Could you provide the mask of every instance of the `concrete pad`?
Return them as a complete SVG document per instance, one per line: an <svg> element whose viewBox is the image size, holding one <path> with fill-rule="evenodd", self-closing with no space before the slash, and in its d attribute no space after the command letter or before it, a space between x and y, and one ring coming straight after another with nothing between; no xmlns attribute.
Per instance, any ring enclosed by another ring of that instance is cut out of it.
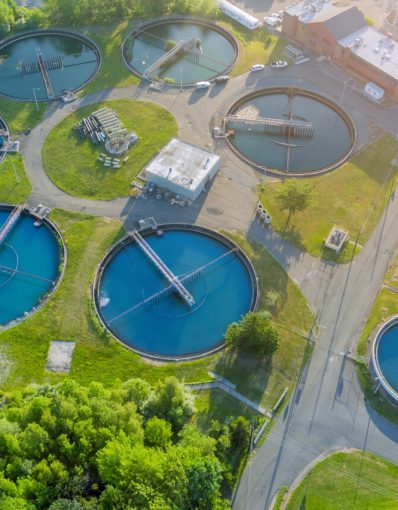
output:
<svg viewBox="0 0 398 510"><path fill-rule="evenodd" d="M70 369L74 350L75 346L75 342L69 341L56 340L51 342L48 354L48 358L47 363L46 370L51 372L55 372L68 373Z"/></svg>

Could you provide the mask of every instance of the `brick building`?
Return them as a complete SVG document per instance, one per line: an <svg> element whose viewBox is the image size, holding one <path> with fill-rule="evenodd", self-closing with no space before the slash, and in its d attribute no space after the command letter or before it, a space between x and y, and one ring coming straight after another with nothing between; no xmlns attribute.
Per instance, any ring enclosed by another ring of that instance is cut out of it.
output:
<svg viewBox="0 0 398 510"><path fill-rule="evenodd" d="M368 25L363 14L357 7L339 8L334 6L326 0L307 0L286 9L282 27L282 31L291 39L317 53L328 57L331 61L355 75L366 81L370 81L383 88L387 95L398 101L398 43L389 36L384 35Z"/></svg>

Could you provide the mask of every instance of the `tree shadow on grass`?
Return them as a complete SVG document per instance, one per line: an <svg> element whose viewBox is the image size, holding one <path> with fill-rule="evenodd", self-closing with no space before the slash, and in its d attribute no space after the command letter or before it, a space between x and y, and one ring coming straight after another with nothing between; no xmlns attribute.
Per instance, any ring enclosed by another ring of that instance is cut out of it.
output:
<svg viewBox="0 0 398 510"><path fill-rule="evenodd" d="M306 247L300 232L299 231L294 225L288 225L287 227L282 230L278 231L278 233L282 236L284 240L288 241L291 244L295 246L302 251L306 251Z"/></svg>
<svg viewBox="0 0 398 510"><path fill-rule="evenodd" d="M264 358L258 357L255 353L231 350L225 350L219 359L214 369L216 373L236 385L236 390L254 402L260 404L264 394L267 388L272 367L272 354Z"/></svg>

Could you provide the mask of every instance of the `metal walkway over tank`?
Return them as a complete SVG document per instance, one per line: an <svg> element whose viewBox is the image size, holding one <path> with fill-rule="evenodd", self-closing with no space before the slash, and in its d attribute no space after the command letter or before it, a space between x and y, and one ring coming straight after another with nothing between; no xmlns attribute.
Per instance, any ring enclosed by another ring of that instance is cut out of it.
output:
<svg viewBox="0 0 398 510"><path fill-rule="evenodd" d="M23 210L23 205L19 205L14 208L14 209L9 216L4 224L0 229L0 246L4 241L6 237L13 227L17 221L21 214Z"/></svg>
<svg viewBox="0 0 398 510"><path fill-rule="evenodd" d="M193 38L189 40L183 40L179 41L176 45L163 55L145 70L144 76L147 77L163 65L180 52L186 53L192 49L195 43L195 39Z"/></svg>
<svg viewBox="0 0 398 510"><path fill-rule="evenodd" d="M140 302L109 320L107 324L111 324L116 321L120 319L133 311L145 304L157 302L169 295L173 288L171 285L166 288L146 298ZM238 251L238 248L233 248L207 263L179 277L178 277L180 282L189 282L194 280L202 274L204 270L229 255Z"/></svg>
<svg viewBox="0 0 398 510"><path fill-rule="evenodd" d="M257 125L264 126L264 130L267 132L284 134L287 131L291 131L294 136L312 137L314 133L314 128L311 122L303 120L291 118L282 119L274 118L255 117L235 115L228 115L225 120L231 125L243 124L244 126Z"/></svg>
<svg viewBox="0 0 398 510"><path fill-rule="evenodd" d="M37 54L38 64L42 75L46 90L48 98L51 99L55 96L54 95L50 80L48 75L47 70L43 56L40 50Z"/></svg>
<svg viewBox="0 0 398 510"><path fill-rule="evenodd" d="M134 230L128 233L136 242L141 249L154 264L157 268L166 278L170 283L173 289L192 307L196 302L193 297L176 276L172 272L167 266L136 230Z"/></svg>

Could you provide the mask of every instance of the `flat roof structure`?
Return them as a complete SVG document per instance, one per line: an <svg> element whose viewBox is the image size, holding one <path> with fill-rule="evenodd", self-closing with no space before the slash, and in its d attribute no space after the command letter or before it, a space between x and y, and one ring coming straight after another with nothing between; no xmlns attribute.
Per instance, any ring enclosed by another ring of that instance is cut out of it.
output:
<svg viewBox="0 0 398 510"><path fill-rule="evenodd" d="M261 22L255 17L231 3L227 0L217 0L217 4L224 14L228 16L237 21L244 26L252 30L257 28L261 26Z"/></svg>
<svg viewBox="0 0 398 510"><path fill-rule="evenodd" d="M296 5L288 7L285 12L292 16L296 16L300 22L307 24L310 23L324 23L336 39L336 41L367 25L363 14L356 6L348 7L337 7L327 0L305 0Z"/></svg>
<svg viewBox="0 0 398 510"><path fill-rule="evenodd" d="M345 48L350 48L351 52L361 59L377 68L394 79L398 81L398 43L388 36L380 32L369 26L367 26L338 41L339 45Z"/></svg>
<svg viewBox="0 0 398 510"><path fill-rule="evenodd" d="M385 34L368 25L365 16L357 6L337 7L329 0L305 0L287 8L284 15L282 30L288 37L315 52L328 57L331 61L367 82L371 82L382 88L388 96L394 99L398 99L398 42L394 40L390 34Z"/></svg>
<svg viewBox="0 0 398 510"><path fill-rule="evenodd" d="M220 157L217 155L206 150L177 139L172 139L147 166L145 170L148 181L152 182L161 187L164 187L175 193L190 199L194 201L204 188L206 183L214 177L220 166Z"/></svg>

